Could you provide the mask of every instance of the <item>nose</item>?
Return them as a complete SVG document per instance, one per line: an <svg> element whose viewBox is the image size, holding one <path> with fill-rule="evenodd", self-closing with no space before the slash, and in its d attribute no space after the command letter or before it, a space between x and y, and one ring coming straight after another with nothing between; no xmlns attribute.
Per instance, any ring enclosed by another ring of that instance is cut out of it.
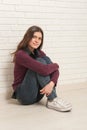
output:
<svg viewBox="0 0 87 130"><path fill-rule="evenodd" d="M38 43L39 41L38 37L37 39L36 37L35 42Z"/></svg>

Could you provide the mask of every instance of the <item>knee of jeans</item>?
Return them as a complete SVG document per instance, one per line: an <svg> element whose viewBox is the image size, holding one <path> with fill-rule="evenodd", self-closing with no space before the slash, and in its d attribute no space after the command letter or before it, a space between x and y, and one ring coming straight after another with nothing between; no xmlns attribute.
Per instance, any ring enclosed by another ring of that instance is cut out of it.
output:
<svg viewBox="0 0 87 130"><path fill-rule="evenodd" d="M43 58L46 62L48 64L52 63L51 59L49 57L45 56Z"/></svg>
<svg viewBox="0 0 87 130"><path fill-rule="evenodd" d="M44 64L47 64L45 60L46 59L41 58L37 58L36 60Z"/></svg>

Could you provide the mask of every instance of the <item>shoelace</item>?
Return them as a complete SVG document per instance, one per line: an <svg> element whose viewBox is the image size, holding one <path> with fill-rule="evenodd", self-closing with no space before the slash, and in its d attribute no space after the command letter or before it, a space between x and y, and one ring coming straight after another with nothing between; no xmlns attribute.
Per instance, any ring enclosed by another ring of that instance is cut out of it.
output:
<svg viewBox="0 0 87 130"><path fill-rule="evenodd" d="M55 100L54 101L56 105L59 104L63 106L67 106L71 104L66 101L60 98L59 98Z"/></svg>

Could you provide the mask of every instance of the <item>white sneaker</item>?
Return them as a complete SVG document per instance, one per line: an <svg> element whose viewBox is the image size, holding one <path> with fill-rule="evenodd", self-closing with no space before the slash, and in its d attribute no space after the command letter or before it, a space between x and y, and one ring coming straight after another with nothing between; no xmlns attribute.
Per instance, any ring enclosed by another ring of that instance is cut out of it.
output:
<svg viewBox="0 0 87 130"><path fill-rule="evenodd" d="M66 112L71 111L72 107L72 105L66 101L60 98L56 98L51 101L47 100L47 105L46 103L47 108L53 109L57 111L64 112Z"/></svg>

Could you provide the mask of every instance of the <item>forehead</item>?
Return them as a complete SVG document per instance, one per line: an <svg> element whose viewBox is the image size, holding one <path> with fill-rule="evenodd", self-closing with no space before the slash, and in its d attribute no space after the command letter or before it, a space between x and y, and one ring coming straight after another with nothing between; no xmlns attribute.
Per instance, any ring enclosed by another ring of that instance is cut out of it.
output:
<svg viewBox="0 0 87 130"><path fill-rule="evenodd" d="M42 37L42 33L40 32L34 32L34 34L33 35L38 37Z"/></svg>

